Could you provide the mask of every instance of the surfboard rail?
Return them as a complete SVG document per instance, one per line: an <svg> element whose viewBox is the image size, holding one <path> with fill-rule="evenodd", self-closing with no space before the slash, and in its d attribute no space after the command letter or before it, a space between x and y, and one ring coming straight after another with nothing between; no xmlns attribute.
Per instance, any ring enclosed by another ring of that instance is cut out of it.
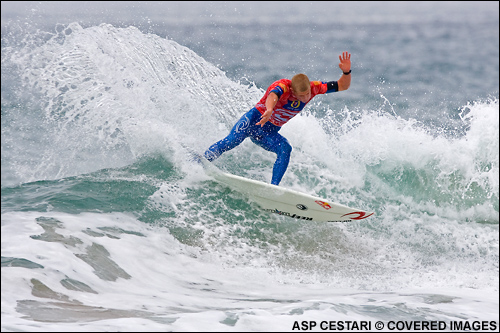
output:
<svg viewBox="0 0 500 333"><path fill-rule="evenodd" d="M339 222L350 222L363 220L374 215L374 212L368 212L364 210L349 207L345 205L280 186L274 185L224 172L220 170L207 160L202 159L202 164L208 175L234 189L247 195L265 211L292 218L310 221Z"/></svg>

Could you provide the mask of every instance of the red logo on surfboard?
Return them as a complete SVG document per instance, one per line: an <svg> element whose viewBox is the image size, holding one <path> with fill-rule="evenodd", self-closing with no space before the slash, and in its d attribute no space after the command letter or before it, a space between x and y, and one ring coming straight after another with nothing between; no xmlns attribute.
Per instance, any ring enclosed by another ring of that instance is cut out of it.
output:
<svg viewBox="0 0 500 333"><path fill-rule="evenodd" d="M325 209L327 210L333 208L326 202L325 202L317 200L318 201L314 201Z"/></svg>
<svg viewBox="0 0 500 333"><path fill-rule="evenodd" d="M351 219L355 220L359 220L364 219L374 214L375 213L372 213L368 215L367 216L365 212L353 212L346 214L342 215L342 217L347 216L354 214L358 215L354 217L351 217Z"/></svg>

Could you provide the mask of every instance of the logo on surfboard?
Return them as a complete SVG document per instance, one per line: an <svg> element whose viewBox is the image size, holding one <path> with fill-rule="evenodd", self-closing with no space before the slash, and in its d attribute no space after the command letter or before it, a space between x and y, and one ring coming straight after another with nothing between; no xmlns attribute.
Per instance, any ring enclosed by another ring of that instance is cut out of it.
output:
<svg viewBox="0 0 500 333"><path fill-rule="evenodd" d="M367 214L364 212L352 212L350 213L349 213L342 215L342 217L347 216L354 214L355 214L359 215L355 217L349 217L354 220L359 220L364 219L374 214L375 213L368 214L370 215L364 216Z"/></svg>
<svg viewBox="0 0 500 333"><path fill-rule="evenodd" d="M314 201L325 209L328 210L332 208L327 202L319 201L321 200L318 200Z"/></svg>
<svg viewBox="0 0 500 333"><path fill-rule="evenodd" d="M304 210L304 211L308 209L309 208L305 205L301 204L297 204L296 207L300 210Z"/></svg>
<svg viewBox="0 0 500 333"><path fill-rule="evenodd" d="M293 218L299 219L312 221L313 219L314 218L308 217L300 216L293 213L293 216L292 213L291 213L280 211L277 209L263 209L266 211L278 214L279 215L287 216Z"/></svg>

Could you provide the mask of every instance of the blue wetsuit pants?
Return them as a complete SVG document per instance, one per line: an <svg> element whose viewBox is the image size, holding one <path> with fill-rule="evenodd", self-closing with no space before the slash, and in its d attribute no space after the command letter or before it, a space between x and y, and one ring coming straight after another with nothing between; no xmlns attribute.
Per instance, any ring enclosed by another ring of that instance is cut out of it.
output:
<svg viewBox="0 0 500 333"><path fill-rule="evenodd" d="M277 132L282 128L269 122L269 121L262 126L255 124L260 121L261 113L255 107L242 116L234 126L228 136L209 147L204 155L210 162L216 159L223 153L234 148L240 144L249 136L253 142L266 150L273 152L277 154L277 158L274 164L271 184L278 185L280 182L288 166L292 148L287 139Z"/></svg>

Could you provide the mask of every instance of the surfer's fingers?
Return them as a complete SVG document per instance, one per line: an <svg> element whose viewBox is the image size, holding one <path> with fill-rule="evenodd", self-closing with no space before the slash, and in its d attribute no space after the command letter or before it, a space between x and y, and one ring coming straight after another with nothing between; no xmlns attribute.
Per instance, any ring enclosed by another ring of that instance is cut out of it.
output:
<svg viewBox="0 0 500 333"><path fill-rule="evenodd" d="M263 126L267 121L268 120L261 119L260 121L256 123L256 125L260 125Z"/></svg>

